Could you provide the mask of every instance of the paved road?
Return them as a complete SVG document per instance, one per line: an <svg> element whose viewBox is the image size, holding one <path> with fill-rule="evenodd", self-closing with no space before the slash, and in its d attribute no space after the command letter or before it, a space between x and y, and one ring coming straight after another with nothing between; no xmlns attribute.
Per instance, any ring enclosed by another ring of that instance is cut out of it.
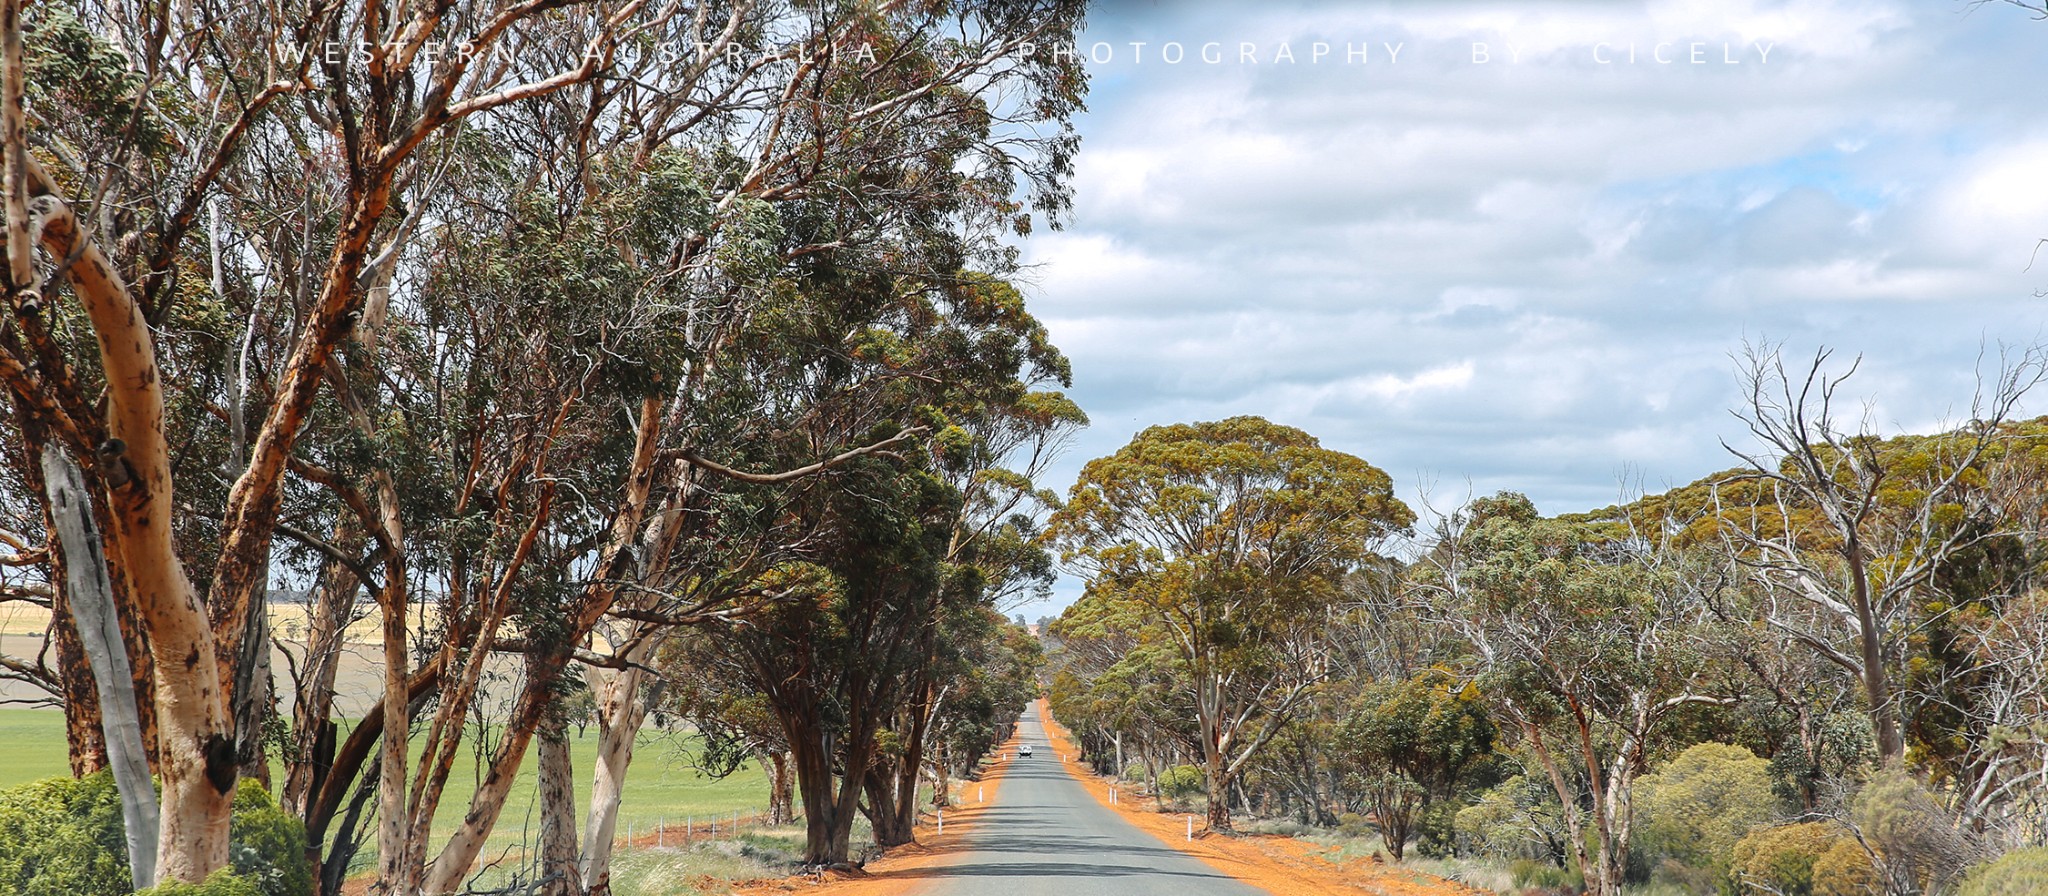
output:
<svg viewBox="0 0 2048 896"><path fill-rule="evenodd" d="M1003 780L994 805L984 813L967 838L968 850L946 866L928 871L931 882L917 891L918 896L1255 896L1265 892L1223 875L1199 860L1169 848L1098 803L1077 781L1065 773L1050 747L1034 710L1020 720L1021 741L1037 747L1038 756L1013 762Z"/></svg>

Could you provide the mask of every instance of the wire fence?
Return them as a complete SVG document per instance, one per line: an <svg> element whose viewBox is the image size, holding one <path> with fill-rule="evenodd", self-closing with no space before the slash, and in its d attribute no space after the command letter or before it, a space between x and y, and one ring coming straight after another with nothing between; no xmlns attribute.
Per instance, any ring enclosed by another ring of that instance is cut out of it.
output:
<svg viewBox="0 0 2048 896"><path fill-rule="evenodd" d="M629 822L623 831L615 835L615 847L637 849L683 847L695 842L732 838L745 829L774 828L799 823L801 818L788 819L777 825L770 811L748 813L736 810L731 812L706 814L688 814L677 817L659 817L653 823Z"/></svg>

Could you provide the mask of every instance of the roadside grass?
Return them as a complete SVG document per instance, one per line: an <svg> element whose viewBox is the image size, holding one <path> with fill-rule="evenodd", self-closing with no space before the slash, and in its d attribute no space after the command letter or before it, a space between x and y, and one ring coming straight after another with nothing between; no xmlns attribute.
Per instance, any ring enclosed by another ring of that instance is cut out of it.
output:
<svg viewBox="0 0 2048 896"><path fill-rule="evenodd" d="M723 779L710 779L689 765L685 752L699 743L695 735L649 729L640 735L620 811L619 837L634 831L649 831L665 820L673 831L695 817L700 825L713 816L763 812L769 795L766 776L752 764ZM62 713L44 709L0 709L0 790L35 780L69 773ZM516 846L527 840L526 828L537 825L536 763L529 751L486 848L499 849ZM482 761L466 743L464 756L459 758L436 816L435 830L438 836L451 832L466 811L481 772ZM573 727L568 731L575 770L579 816L586 809L598 738L594 727L580 737Z"/></svg>
<svg viewBox="0 0 2048 896"><path fill-rule="evenodd" d="M803 838L801 827L749 831L736 838L693 843L687 847L663 849L644 848L621 851L614 859L611 883L615 896L695 896L729 892L734 883L786 876L801 857Z"/></svg>
<svg viewBox="0 0 2048 896"><path fill-rule="evenodd" d="M1501 860L1479 857L1423 857L1411 846L1407 856L1398 863L1393 862L1382 838L1376 833L1348 834L1334 828L1319 828L1288 819L1261 819L1242 826L1246 832L1287 836L1322 847L1325 856L1336 863L1359 859L1374 859L1393 872L1414 872L1413 882L1426 885L1431 878L1439 878L1490 892L1507 893L1518 890L1511 865Z"/></svg>

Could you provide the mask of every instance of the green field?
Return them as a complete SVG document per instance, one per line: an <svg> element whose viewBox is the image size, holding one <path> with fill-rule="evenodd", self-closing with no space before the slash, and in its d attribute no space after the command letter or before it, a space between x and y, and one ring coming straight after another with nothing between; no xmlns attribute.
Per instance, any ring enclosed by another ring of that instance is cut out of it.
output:
<svg viewBox="0 0 2048 896"><path fill-rule="evenodd" d="M694 741L691 736L652 730L643 731L636 747L621 810L619 832L622 837L631 829L645 832L664 819L675 829L693 815L700 820L737 811L750 814L764 811L767 801L767 780L759 768L751 765L722 780L709 779L689 766L683 749ZM69 773L62 715L56 711L35 709L0 709L0 790L40 778ZM497 847L513 846L523 841L525 828L535 817L534 759L531 750L490 842ZM451 829L467 808L478 774L479 760L467 752L458 760L436 818L437 839ZM570 729L580 814L587 804L591 770L598 744L594 727L582 738Z"/></svg>

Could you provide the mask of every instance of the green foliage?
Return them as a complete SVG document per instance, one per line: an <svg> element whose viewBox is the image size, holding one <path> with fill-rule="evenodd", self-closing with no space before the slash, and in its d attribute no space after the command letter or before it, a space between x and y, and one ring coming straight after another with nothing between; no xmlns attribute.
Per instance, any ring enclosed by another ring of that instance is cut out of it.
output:
<svg viewBox="0 0 2048 896"><path fill-rule="evenodd" d="M0 792L0 891L21 896L111 896L131 890L118 791L109 772L80 779L62 777L45 779Z"/></svg>
<svg viewBox="0 0 2048 896"><path fill-rule="evenodd" d="M1176 803L1184 802L1204 792L1205 784L1205 771L1199 767L1191 765L1182 765L1169 768L1159 774L1158 785L1160 794L1167 799Z"/></svg>
<svg viewBox="0 0 2048 896"><path fill-rule="evenodd" d="M1738 893L1783 896L1860 896L1875 891L1876 874L1863 848L1841 826L1823 821L1757 828L1737 842L1731 854L1731 870Z"/></svg>
<svg viewBox="0 0 2048 896"><path fill-rule="evenodd" d="M1661 855L1689 866L1725 876L1731 864L1735 845L1755 827L1768 822L1777 814L1768 763L1741 746L1709 742L1691 747L1637 784L1637 840L1646 860Z"/></svg>
<svg viewBox="0 0 2048 896"><path fill-rule="evenodd" d="M1974 846L1959 832L1953 819L1914 775L1902 770L1883 770L1873 776L1857 794L1851 805L1851 817L1865 839L1881 859L1887 875L1895 882L1931 891L1943 890L1961 877L1975 853Z"/></svg>
<svg viewBox="0 0 2048 896"><path fill-rule="evenodd" d="M1514 775L1484 793L1476 802L1457 813L1453 821L1461 851L1504 858L1526 858L1562 863L1570 848L1570 836L1554 791L1547 783L1526 775Z"/></svg>
<svg viewBox="0 0 2048 896"><path fill-rule="evenodd" d="M63 777L45 779L0 792L0 892L30 896L125 896L131 889L119 795L109 772L78 779ZM304 859L306 842L303 823L280 808L256 781L243 780L233 802L230 829L231 876L178 890L162 890L184 896L302 896L311 890L311 873Z"/></svg>
<svg viewBox="0 0 2048 896"><path fill-rule="evenodd" d="M2009 853L1995 861L1979 866L1971 871L1958 892L1958 896L2029 896L2048 892L2048 847L2037 846Z"/></svg>
<svg viewBox="0 0 2048 896"><path fill-rule="evenodd" d="M260 896L302 896L312 890L311 870L305 861L306 833L303 822L281 808L258 781L243 778L232 802L230 863L234 872L254 884Z"/></svg>
<svg viewBox="0 0 2048 896"><path fill-rule="evenodd" d="M200 884L176 882L162 884L140 892L136 896L264 896L268 891L261 888L250 877L221 868Z"/></svg>
<svg viewBox="0 0 2048 896"><path fill-rule="evenodd" d="M135 103L143 88L143 80L119 49L95 33L67 4L32 4L22 12L26 107L39 115L38 125L54 128L70 138L96 148L114 144L132 127L132 145L146 156L155 156L171 148L161 119L154 115L133 115ZM176 93L163 88L153 98L165 112L176 108Z"/></svg>
<svg viewBox="0 0 2048 896"><path fill-rule="evenodd" d="M1576 891L1584 886L1583 876L1573 869L1561 867L1556 864L1527 859L1518 859L1510 864L1511 878L1517 888L1530 888L1546 891Z"/></svg>
<svg viewBox="0 0 2048 896"><path fill-rule="evenodd" d="M1431 850L1439 850L1448 838L1451 817L1448 811L1432 812L1433 808L1454 796L1476 770L1493 756L1495 730L1476 688L1458 681L1444 669L1429 669L1407 679L1373 686L1361 693L1344 725L1333 750L1351 770L1352 781L1366 792L1384 840L1396 859L1403 857L1406 843L1432 820L1439 822L1429 838Z"/></svg>

